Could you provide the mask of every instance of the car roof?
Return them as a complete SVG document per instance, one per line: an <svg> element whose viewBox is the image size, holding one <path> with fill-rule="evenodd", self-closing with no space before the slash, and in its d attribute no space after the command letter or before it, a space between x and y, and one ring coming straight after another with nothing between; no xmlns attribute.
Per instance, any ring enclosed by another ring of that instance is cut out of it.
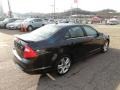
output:
<svg viewBox="0 0 120 90"><path fill-rule="evenodd" d="M51 25L55 25L57 27L65 28L66 27L77 26L81 26L82 24L69 23L59 23L57 24L49 24Z"/></svg>

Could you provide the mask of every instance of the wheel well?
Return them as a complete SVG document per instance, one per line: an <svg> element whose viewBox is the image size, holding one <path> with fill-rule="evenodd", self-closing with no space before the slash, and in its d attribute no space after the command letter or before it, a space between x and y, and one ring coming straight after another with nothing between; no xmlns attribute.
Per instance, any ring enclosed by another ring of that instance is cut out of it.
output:
<svg viewBox="0 0 120 90"><path fill-rule="evenodd" d="M66 56L70 57L72 63L73 61L73 55L69 53L63 53L62 56Z"/></svg>
<svg viewBox="0 0 120 90"><path fill-rule="evenodd" d="M69 54L64 54L66 53L62 54L58 54L57 59L53 62L53 66L57 67L56 66L57 61L58 62L61 57L66 56L70 57L72 63L73 61L73 59L71 55Z"/></svg>
<svg viewBox="0 0 120 90"><path fill-rule="evenodd" d="M62 56L69 56L70 57L72 62L73 62L73 58L74 60L72 53L71 53L67 51L62 48L60 50L59 48L58 54L58 58Z"/></svg>
<svg viewBox="0 0 120 90"><path fill-rule="evenodd" d="M28 27L34 27L32 25L28 25Z"/></svg>
<svg viewBox="0 0 120 90"><path fill-rule="evenodd" d="M30 27L32 27L32 29L34 29L33 26L32 25L28 25L27 29Z"/></svg>

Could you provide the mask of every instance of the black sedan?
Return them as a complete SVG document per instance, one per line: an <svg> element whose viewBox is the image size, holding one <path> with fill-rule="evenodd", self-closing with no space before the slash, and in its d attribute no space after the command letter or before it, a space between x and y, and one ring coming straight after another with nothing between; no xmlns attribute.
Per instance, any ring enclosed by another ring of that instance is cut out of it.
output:
<svg viewBox="0 0 120 90"><path fill-rule="evenodd" d="M109 36L104 34L97 31L93 27L86 25L68 24L48 24L50 25L46 25L34 31L27 34L26 34L15 36L13 54L14 52L14 61L16 64L18 66L24 71L28 73L30 73L34 71L40 71L41 73L50 71L51 70L55 70L58 74L62 75L68 72L69 71L72 64L75 60L80 60L77 58L81 58L83 57L91 54L97 52L95 51L107 52L109 47L109 43L110 41Z"/></svg>

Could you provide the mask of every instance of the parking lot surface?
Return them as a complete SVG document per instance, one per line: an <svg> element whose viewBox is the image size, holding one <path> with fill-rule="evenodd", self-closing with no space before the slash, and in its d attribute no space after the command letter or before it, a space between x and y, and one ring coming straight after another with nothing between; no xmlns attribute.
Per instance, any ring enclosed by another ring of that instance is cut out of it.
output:
<svg viewBox="0 0 120 90"><path fill-rule="evenodd" d="M50 74L57 80L54 81L49 78L46 76L40 77L40 75L38 74L34 75L30 75L25 73L20 70L16 66L13 62L12 57L13 57L12 53L13 43L13 38L15 34L22 34L21 32L14 30L8 30L0 29L0 90L120 90L120 26L116 25L111 26L99 25L94 25L95 28L101 32L103 32L110 35L111 39L110 44L110 48L108 52L106 53L99 53L89 57L84 60L81 60L72 66L71 70L67 74L63 76L59 76L54 73Z"/></svg>

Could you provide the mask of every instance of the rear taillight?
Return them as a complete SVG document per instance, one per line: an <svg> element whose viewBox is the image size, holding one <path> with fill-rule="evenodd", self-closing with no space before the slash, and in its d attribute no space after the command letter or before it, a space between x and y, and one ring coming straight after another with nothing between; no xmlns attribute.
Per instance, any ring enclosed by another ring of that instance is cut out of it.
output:
<svg viewBox="0 0 120 90"><path fill-rule="evenodd" d="M30 47L29 46L25 46L23 56L25 59L36 58L38 55L39 54Z"/></svg>

